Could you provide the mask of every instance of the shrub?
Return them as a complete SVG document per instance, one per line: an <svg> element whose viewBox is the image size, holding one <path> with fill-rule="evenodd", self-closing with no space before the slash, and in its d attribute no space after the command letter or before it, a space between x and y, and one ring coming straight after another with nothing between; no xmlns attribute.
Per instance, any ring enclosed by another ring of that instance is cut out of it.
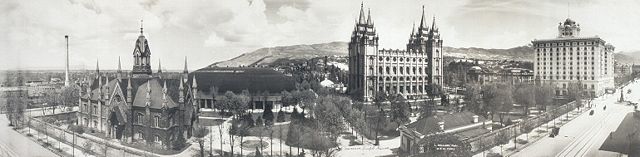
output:
<svg viewBox="0 0 640 157"><path fill-rule="evenodd" d="M186 145L186 140L183 138L182 137L178 137L174 142L173 140L172 146L174 150L179 150L185 147Z"/></svg>
<svg viewBox="0 0 640 157"><path fill-rule="evenodd" d="M286 121L285 114L282 110L280 110L277 115L277 122L284 122Z"/></svg>
<svg viewBox="0 0 640 157"><path fill-rule="evenodd" d="M264 123L265 125L269 125L273 124L274 120L274 116L272 111L269 109L268 109L264 111L262 117L264 119Z"/></svg>
<svg viewBox="0 0 640 157"><path fill-rule="evenodd" d="M264 123L262 118L260 117L259 116L256 120L256 125L254 126L262 126L266 123Z"/></svg>

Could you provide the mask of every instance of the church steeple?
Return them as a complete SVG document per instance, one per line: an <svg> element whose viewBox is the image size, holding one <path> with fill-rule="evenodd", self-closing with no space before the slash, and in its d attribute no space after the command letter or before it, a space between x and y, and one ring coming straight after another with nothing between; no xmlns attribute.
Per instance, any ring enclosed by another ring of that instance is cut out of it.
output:
<svg viewBox="0 0 640 157"><path fill-rule="evenodd" d="M141 22L140 34L137 40L136 41L133 53L134 60L134 64L133 68L132 73L135 77L146 76L150 76L152 72L151 70L150 61L150 54L151 54L147 40L143 33L142 23L142 19Z"/></svg>
<svg viewBox="0 0 640 157"><path fill-rule="evenodd" d="M365 24L366 20L365 17L363 5L363 2L361 2L361 8L359 16L359 20L358 23L361 24Z"/></svg>
<svg viewBox="0 0 640 157"><path fill-rule="evenodd" d="M99 60L96 60L96 75L100 76L98 75L100 75L99 64Z"/></svg>

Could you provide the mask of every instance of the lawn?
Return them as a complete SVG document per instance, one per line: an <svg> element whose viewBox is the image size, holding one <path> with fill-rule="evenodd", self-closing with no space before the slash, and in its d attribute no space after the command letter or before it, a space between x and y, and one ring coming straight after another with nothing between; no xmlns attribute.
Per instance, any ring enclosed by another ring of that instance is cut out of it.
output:
<svg viewBox="0 0 640 157"><path fill-rule="evenodd" d="M200 118L199 121L201 125L206 126L216 126L221 124L226 120L220 119L208 119Z"/></svg>
<svg viewBox="0 0 640 157"><path fill-rule="evenodd" d="M282 138L281 139L284 141L286 141L289 128L289 124L282 124L280 125L274 125L270 127L271 130L273 130L273 136L274 140ZM270 131L269 128L269 127L261 126L259 127L254 127L249 129L248 132L248 136L259 136L266 137L266 138L262 140L268 140ZM280 129L282 132L282 137L279 137L279 133ZM262 135L261 133L262 131Z"/></svg>

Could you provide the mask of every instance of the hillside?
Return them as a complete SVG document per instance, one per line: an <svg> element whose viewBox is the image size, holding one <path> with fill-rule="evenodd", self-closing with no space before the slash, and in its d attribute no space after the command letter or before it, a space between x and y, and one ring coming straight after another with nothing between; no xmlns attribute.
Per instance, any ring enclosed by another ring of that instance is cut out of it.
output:
<svg viewBox="0 0 640 157"><path fill-rule="evenodd" d="M282 58L293 59L308 59L316 57L325 56L331 56L335 55L342 56L346 56L348 51L346 42L330 42L332 43L327 43L307 45L280 46L276 47L266 48L261 48L252 52L246 53L239 56L226 61L218 62L213 64L212 66L217 66L221 67L228 66L240 66L263 65L267 65L277 60Z"/></svg>
<svg viewBox="0 0 640 157"><path fill-rule="evenodd" d="M222 67L227 66L236 66L269 65L279 59L286 59L290 60L301 59L309 59L322 56L331 56L335 55L340 56L346 56L348 52L347 48L348 48L347 42L333 42L327 43L305 45L282 46L267 48L261 48L252 52L246 53L232 59L212 64L211 66L218 66ZM462 48L444 47L444 55L448 57L459 58L470 58L488 60L505 60L528 61L533 61L534 54L533 49L529 46L521 46L507 49L489 49L470 47L472 48ZM640 51L636 52L626 52L616 53L615 58L624 63L633 63L640 64Z"/></svg>
<svg viewBox="0 0 640 157"><path fill-rule="evenodd" d="M640 64L640 51L633 51L631 52L622 52L616 53L615 52L614 57L619 63L628 64Z"/></svg>

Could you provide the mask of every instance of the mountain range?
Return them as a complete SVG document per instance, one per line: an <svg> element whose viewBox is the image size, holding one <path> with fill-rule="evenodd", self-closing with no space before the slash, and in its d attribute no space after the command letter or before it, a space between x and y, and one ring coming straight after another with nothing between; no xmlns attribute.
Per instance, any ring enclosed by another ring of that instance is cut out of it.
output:
<svg viewBox="0 0 640 157"><path fill-rule="evenodd" d="M348 42L331 42L329 43L325 43L306 45L278 46L276 47L261 48L251 52L245 53L239 56L226 61L217 62L212 64L211 66L217 66L221 67L228 66L232 67L239 66L268 65L279 59L309 59L324 56L347 56L348 50ZM443 47L445 57L464 58L469 58L487 60L504 60L527 61L533 61L534 57L533 48L529 45L505 49L489 49L472 47L466 48ZM623 52L615 53L614 57L618 62L626 64L640 64L640 51L635 51L631 52Z"/></svg>

